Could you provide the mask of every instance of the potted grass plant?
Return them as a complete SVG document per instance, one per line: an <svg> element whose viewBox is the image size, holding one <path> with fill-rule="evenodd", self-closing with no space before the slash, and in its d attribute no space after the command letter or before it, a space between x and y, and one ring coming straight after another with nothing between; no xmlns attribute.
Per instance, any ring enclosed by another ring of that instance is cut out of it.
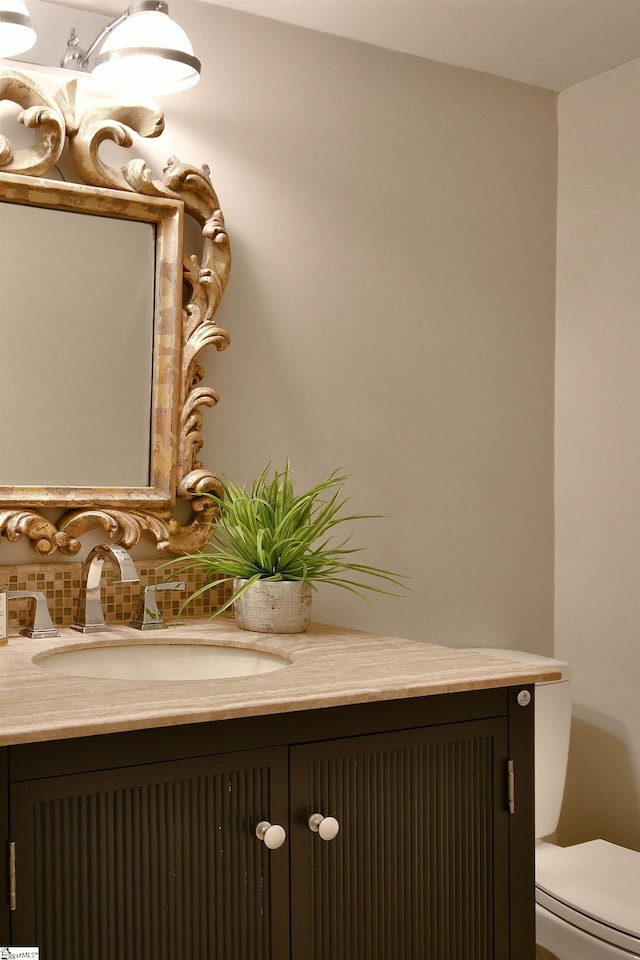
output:
<svg viewBox="0 0 640 960"><path fill-rule="evenodd" d="M275 633L289 633L304 631L310 623L312 592L319 583L333 584L367 599L367 592L397 595L406 588L403 576L358 560L360 549L351 546L351 535L335 539L336 527L370 517L343 512L350 499L342 495L342 487L348 476L335 471L324 480L302 493L296 493L288 459L282 471L267 466L248 490L227 480L222 481L224 498L218 498L219 515L212 527L212 538L204 549L185 557L185 568L199 567L205 574L207 582L186 600L185 605L211 587L232 583L232 594L213 616L218 615L233 606L237 625L244 629Z"/></svg>

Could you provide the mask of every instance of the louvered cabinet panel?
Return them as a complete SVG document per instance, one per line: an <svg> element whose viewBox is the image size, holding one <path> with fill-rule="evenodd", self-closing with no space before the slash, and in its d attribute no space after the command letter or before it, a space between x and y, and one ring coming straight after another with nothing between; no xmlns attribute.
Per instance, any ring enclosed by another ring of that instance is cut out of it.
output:
<svg viewBox="0 0 640 960"><path fill-rule="evenodd" d="M291 755L292 801L292 919L292 960L476 960L509 960L508 817L504 800L504 766L507 755L507 725L503 719L495 719L295 747ZM310 812L338 818L341 830L334 840L324 841L307 827Z"/></svg>
<svg viewBox="0 0 640 960"><path fill-rule="evenodd" d="M45 960L278 960L289 956L288 925L288 861L286 849L270 852L255 836L255 825L264 819L286 821L288 764L285 747L13 784L11 833L17 849L17 908L12 917L12 943L38 945Z"/></svg>

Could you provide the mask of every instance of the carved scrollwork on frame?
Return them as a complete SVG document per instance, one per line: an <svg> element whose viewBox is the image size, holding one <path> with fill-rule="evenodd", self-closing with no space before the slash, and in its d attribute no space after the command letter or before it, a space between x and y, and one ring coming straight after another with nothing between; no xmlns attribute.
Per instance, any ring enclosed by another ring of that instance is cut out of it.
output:
<svg viewBox="0 0 640 960"><path fill-rule="evenodd" d="M0 171L33 176L41 176L53 168L61 156L65 142L65 121L60 107L24 75L12 70L7 70L0 73L0 100L11 100L23 108L17 118L19 123L35 132L34 146L15 151L7 138L0 136Z"/></svg>
<svg viewBox="0 0 640 960"><path fill-rule="evenodd" d="M58 530L56 526L36 511L30 510L0 509L0 532L11 542L16 542L24 536L28 538L35 552L44 559L59 550L65 555L74 555L78 553L81 547L80 541L73 538L66 532Z"/></svg>
<svg viewBox="0 0 640 960"><path fill-rule="evenodd" d="M17 120L34 131L34 146L15 150L7 137L0 137L0 187L9 189L10 176L41 178L57 165L66 144L80 182L65 189L76 187L86 208L89 194L100 208L100 197L119 191L141 200L178 201L185 213L199 223L202 247L200 254L183 257L182 276L186 294L183 301L178 350L164 362L166 369L178 370L177 381L162 394L173 398L158 415L171 450L157 461L165 465L170 489L169 496L148 496L148 490L110 488L40 487L0 487L0 532L10 543L25 537L39 556L46 557L58 551L70 556L80 551L82 534L93 528L103 529L112 540L130 548L143 538L153 541L158 551L179 555L202 547L210 535L210 525L215 516L215 501L208 494L222 494L220 480L201 463L203 409L219 402L216 391L205 384L199 358L204 347L213 345L219 352L229 346L229 334L215 323L214 317L229 278L231 262L229 239L208 167L196 167L171 157L160 178L155 178L143 160L133 160L117 169L101 161L100 146L107 140L124 147L132 146L133 134L154 138L163 132L164 118L161 108L153 102L104 102L83 106L75 79L51 96L42 91L28 75L12 70L0 71L0 100L12 100L22 108ZM179 520L176 499L188 501L191 515ZM64 508L57 520L49 519L50 508Z"/></svg>

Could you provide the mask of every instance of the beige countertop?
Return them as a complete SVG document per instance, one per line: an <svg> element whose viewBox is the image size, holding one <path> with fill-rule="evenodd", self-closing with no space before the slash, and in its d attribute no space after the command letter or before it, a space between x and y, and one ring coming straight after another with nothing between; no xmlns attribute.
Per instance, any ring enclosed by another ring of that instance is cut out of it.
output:
<svg viewBox="0 0 640 960"><path fill-rule="evenodd" d="M107 633L84 635L64 627L59 638L40 640L11 636L7 645L0 647L0 745L31 742L351 704L508 686L558 678L559 674L532 663L510 661L468 651L335 627L315 624L305 634L271 635L240 631L231 619L187 621L166 630L144 632L114 625ZM36 662L49 654L85 646L160 642L212 644L235 647L244 646L282 656L289 662L281 669L252 676L190 680L132 680L94 679L50 673Z"/></svg>

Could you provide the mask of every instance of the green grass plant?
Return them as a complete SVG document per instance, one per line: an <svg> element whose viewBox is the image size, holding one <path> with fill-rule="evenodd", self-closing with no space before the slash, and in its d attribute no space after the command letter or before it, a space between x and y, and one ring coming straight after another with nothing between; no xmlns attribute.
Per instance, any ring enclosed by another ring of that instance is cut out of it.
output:
<svg viewBox="0 0 640 960"><path fill-rule="evenodd" d="M273 469L269 463L248 490L223 479L224 500L210 494L217 502L220 514L212 527L212 538L203 550L184 556L184 569L197 567L205 572L208 581L188 598L183 606L210 588L240 579L245 581L217 611L214 616L229 608L237 598L259 580L306 582L314 588L317 583L333 584L368 599L364 591L393 595L406 589L405 576L360 561L357 557L361 550L350 545L352 533L335 543L334 535L338 526L373 517L369 515L343 513L350 499L342 495L342 486L350 477L334 471L324 480L302 493L296 494L291 474L290 463L287 459L283 470Z"/></svg>

